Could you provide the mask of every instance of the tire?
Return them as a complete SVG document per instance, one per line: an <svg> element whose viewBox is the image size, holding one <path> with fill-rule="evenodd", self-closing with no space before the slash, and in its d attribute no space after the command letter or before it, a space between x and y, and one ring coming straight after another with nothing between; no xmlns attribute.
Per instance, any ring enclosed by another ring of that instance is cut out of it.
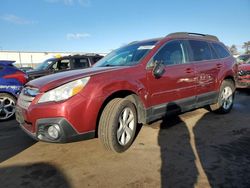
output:
<svg viewBox="0 0 250 188"><path fill-rule="evenodd" d="M104 109L101 115L99 123L98 136L101 141L106 149L112 151L119 153L123 152L129 148L134 141L137 125L137 118L136 109L133 103L127 99L115 98L108 103Z"/></svg>
<svg viewBox="0 0 250 188"><path fill-rule="evenodd" d="M229 80L224 80L221 85L220 90L218 97L217 102L216 104L210 105L210 108L213 112L221 114L225 114L230 112L233 106L234 100L235 86L233 82Z"/></svg>
<svg viewBox="0 0 250 188"><path fill-rule="evenodd" d="M15 113L16 98L9 94L5 93L0 93L0 121L8 120L14 117Z"/></svg>

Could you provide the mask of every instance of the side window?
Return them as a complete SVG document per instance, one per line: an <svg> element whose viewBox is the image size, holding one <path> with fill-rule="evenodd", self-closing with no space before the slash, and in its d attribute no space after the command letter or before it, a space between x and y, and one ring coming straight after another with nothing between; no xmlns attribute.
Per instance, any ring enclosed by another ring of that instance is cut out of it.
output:
<svg viewBox="0 0 250 188"><path fill-rule="evenodd" d="M89 67L89 62L87 58L77 58L73 60L73 68L76 69L85 68Z"/></svg>
<svg viewBox="0 0 250 188"><path fill-rule="evenodd" d="M154 56L153 61L156 62L154 61L162 62L166 65L182 64L186 62L186 60L184 50L184 43L181 41L170 41L172 42L168 42L164 47L160 49L158 53Z"/></svg>
<svg viewBox="0 0 250 188"><path fill-rule="evenodd" d="M57 69L60 70L65 70L70 69L70 65L69 67L70 63L70 60L68 59L62 59L62 60L57 62Z"/></svg>
<svg viewBox="0 0 250 188"><path fill-rule="evenodd" d="M227 51L229 50L224 49L226 48L221 45L222 44L216 43L212 43L212 45L216 51L220 58L223 58L231 56L229 55L231 54Z"/></svg>
<svg viewBox="0 0 250 188"><path fill-rule="evenodd" d="M189 40L189 42L193 55L193 59L191 60L196 61L200 61L213 59L212 57L212 53L208 43L204 41Z"/></svg>
<svg viewBox="0 0 250 188"><path fill-rule="evenodd" d="M58 61L55 61L52 66L53 71L54 70L58 70L57 67L58 67L57 63L58 65ZM60 60L59 59L59 61L60 61Z"/></svg>
<svg viewBox="0 0 250 188"><path fill-rule="evenodd" d="M4 67L0 66L0 71L4 69L2 68Z"/></svg>

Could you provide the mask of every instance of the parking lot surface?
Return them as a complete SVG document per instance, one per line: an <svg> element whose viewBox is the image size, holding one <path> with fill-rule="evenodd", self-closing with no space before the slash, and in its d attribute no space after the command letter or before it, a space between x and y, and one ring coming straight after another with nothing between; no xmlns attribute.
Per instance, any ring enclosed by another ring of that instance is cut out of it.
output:
<svg viewBox="0 0 250 188"><path fill-rule="evenodd" d="M210 112L205 109L200 109L183 114L178 116L168 117L164 119L142 127L135 141L130 149L124 153L120 154L111 153L104 150L98 139L65 144L53 144L41 142L35 142L24 133L22 131L15 120L0 123L0 177L1 187L68 187L72 188L89 187L189 187L250 187L250 90L239 90L236 95L234 108L230 114L222 115L218 115Z"/></svg>

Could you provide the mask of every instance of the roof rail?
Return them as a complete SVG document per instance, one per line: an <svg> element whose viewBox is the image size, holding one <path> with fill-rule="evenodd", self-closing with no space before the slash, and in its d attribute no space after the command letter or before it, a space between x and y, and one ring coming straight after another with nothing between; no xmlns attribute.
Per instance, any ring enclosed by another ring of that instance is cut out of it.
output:
<svg viewBox="0 0 250 188"><path fill-rule="evenodd" d="M171 33L166 36L167 37L184 37L193 36L202 37L206 39L217 41L219 41L219 40L216 36L212 35L198 33L186 32L174 32L176 33Z"/></svg>
<svg viewBox="0 0 250 188"><path fill-rule="evenodd" d="M100 54L96 53L84 53L80 55L91 56L100 56Z"/></svg>

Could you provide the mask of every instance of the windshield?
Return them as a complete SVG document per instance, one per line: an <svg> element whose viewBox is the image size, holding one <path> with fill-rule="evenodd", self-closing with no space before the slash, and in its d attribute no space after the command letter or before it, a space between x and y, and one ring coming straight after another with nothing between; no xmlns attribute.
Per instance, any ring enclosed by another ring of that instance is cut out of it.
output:
<svg viewBox="0 0 250 188"><path fill-rule="evenodd" d="M34 70L46 70L53 62L53 60L49 59L50 60L46 60L35 68Z"/></svg>
<svg viewBox="0 0 250 188"><path fill-rule="evenodd" d="M156 44L157 40L153 40L155 41L150 41L138 43L130 44L113 51L109 54L103 58L96 64L95 63L94 67L114 66L129 66L137 64L154 46Z"/></svg>

